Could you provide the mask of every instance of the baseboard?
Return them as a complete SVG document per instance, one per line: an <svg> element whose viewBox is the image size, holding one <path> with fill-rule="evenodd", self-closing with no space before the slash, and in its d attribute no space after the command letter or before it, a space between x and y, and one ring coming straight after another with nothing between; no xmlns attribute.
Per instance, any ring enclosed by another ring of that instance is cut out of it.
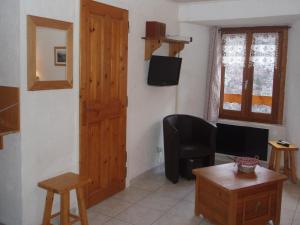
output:
<svg viewBox="0 0 300 225"><path fill-rule="evenodd" d="M164 163L162 163L158 165L148 170L147 170L131 179L129 182L129 186L130 184L130 183L134 182L134 180L138 179L144 176L148 173L152 171L154 171L160 169L162 167L164 167Z"/></svg>

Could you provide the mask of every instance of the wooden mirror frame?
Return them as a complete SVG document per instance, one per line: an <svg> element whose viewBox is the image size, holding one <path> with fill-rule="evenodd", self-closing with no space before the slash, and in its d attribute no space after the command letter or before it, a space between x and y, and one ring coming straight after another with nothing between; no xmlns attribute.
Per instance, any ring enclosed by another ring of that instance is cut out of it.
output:
<svg viewBox="0 0 300 225"><path fill-rule="evenodd" d="M65 89L72 88L73 84L73 24L69 22L60 21L52 19L28 15L27 18L27 72L27 76L28 90L33 91L38 90L61 89ZM67 41L66 45L67 49L66 68L66 80L41 81L37 80L36 75L36 35L37 27L41 27L52 28L61 30L65 30L67 33Z"/></svg>

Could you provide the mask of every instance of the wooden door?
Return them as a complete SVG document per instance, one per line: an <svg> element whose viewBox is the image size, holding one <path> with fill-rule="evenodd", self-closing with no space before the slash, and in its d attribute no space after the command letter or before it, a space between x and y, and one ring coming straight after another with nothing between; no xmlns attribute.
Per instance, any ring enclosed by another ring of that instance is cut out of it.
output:
<svg viewBox="0 0 300 225"><path fill-rule="evenodd" d="M80 174L90 177L93 181L88 187L86 191L86 200L89 207L122 190L125 188L126 166L126 119L127 97L127 59L128 37L128 11L92 1L83 0L81 7L81 51L80 102Z"/></svg>

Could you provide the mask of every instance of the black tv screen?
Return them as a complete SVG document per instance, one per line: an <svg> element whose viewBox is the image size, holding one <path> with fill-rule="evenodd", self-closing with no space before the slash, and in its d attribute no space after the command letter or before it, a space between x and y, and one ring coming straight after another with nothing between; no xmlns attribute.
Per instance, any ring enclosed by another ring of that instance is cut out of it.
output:
<svg viewBox="0 0 300 225"><path fill-rule="evenodd" d="M258 156L262 160L267 160L269 129L256 128L252 127L231 125L227 124L217 123L217 147L216 152L236 156L246 156L251 157Z"/></svg>
<svg viewBox="0 0 300 225"><path fill-rule="evenodd" d="M180 73L182 58L173 57L159 56L155 56L155 55L151 57L149 68L148 77L148 85L161 86L166 86L177 85L179 81L179 77Z"/></svg>

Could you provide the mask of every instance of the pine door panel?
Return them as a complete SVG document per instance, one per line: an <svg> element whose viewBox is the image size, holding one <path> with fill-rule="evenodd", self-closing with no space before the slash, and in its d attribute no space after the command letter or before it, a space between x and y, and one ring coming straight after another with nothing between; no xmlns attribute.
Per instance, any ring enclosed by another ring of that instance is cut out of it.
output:
<svg viewBox="0 0 300 225"><path fill-rule="evenodd" d="M85 21L81 28L81 58L81 75L80 96L81 114L80 173L88 176L92 179L92 183L88 187L86 194L88 206L91 206L120 191L125 188L126 164L126 152L125 148L126 132L127 83L127 57L128 35L128 12L125 10L89 1L82 6L82 21Z"/></svg>

